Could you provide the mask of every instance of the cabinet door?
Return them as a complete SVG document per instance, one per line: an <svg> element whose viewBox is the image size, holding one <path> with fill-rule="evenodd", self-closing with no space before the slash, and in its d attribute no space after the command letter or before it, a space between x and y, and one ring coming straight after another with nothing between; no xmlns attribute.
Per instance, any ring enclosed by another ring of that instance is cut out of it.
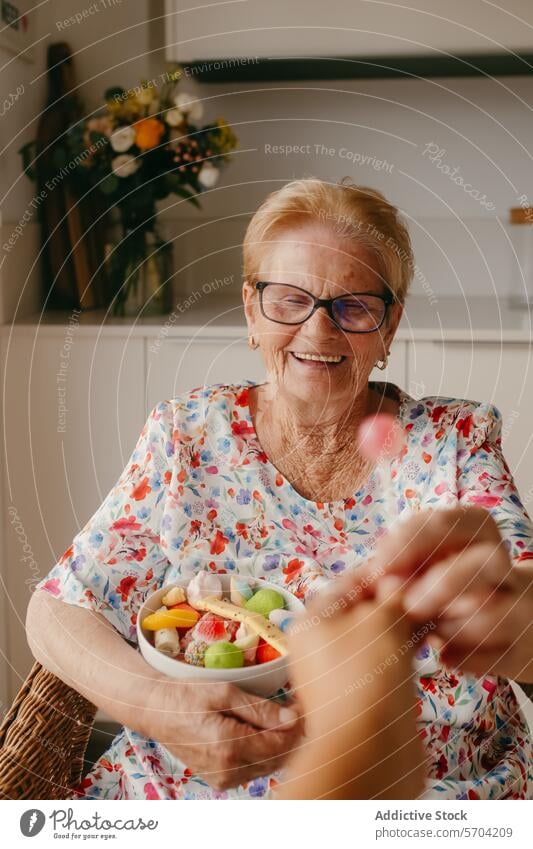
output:
<svg viewBox="0 0 533 849"><path fill-rule="evenodd" d="M32 589L69 545L74 535L90 518L120 474L137 440L145 419L143 400L144 353L142 339L76 336L76 329L69 338L44 332L36 338L26 331L15 331L10 341L5 337L3 347L5 367L4 433L6 457L4 497L6 522L5 575L9 612L7 622L12 698L29 669L31 661L24 630L25 613Z"/></svg>
<svg viewBox="0 0 533 849"><path fill-rule="evenodd" d="M531 400L533 389L533 365L530 345L524 343L468 342L434 342L423 341L409 344L408 365L408 389L415 398L430 395L443 395L493 403L503 415L502 440L505 456L514 475L521 497L526 503L526 510L533 497L533 458Z"/></svg>
<svg viewBox="0 0 533 849"><path fill-rule="evenodd" d="M146 341L147 380L146 389L146 409L151 409L161 400L174 397L180 393L204 384L238 382L245 379L261 382L267 379L260 352L251 350L243 339L189 340L168 338L163 341L153 338ZM371 375L372 380L389 380L404 387L406 375L406 342L395 342L392 347L387 370L374 369Z"/></svg>
<svg viewBox="0 0 533 849"><path fill-rule="evenodd" d="M147 365L146 388L146 408L151 409L161 400L172 398L183 392L205 384L239 382L246 379L261 382L265 380L265 371L259 351L252 351L245 340L241 338L209 339L185 339L167 338L161 345L161 339L146 339L146 359Z"/></svg>

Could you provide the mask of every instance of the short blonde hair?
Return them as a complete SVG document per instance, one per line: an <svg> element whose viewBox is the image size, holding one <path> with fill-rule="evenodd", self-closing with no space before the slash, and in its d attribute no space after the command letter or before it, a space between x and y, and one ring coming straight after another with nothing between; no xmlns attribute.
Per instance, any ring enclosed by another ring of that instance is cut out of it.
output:
<svg viewBox="0 0 533 849"><path fill-rule="evenodd" d="M312 177L308 177L290 182L268 195L253 216L247 228L243 245L243 276L252 283L257 282L261 261L269 246L279 233L293 226L321 222L335 230L341 238L346 238L373 251L378 261L381 277L399 304L404 303L413 276L414 259L408 229L397 208L387 200L381 192L370 187L354 185L346 178L340 182L332 184Z"/></svg>

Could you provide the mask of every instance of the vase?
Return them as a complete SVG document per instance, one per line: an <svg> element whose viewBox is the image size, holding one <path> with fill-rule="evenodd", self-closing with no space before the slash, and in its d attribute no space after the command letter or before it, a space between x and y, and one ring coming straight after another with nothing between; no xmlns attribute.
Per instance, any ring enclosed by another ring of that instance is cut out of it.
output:
<svg viewBox="0 0 533 849"><path fill-rule="evenodd" d="M119 243L107 247L106 266L106 276L108 280L112 314L119 316L136 317L167 314L171 309L172 244L159 237L156 227L146 228L125 229L123 237Z"/></svg>

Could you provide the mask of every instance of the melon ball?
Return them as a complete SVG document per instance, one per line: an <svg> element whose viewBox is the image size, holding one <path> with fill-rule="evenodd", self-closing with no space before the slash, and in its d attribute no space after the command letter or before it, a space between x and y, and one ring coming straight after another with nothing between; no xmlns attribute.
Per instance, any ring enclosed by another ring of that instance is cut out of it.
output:
<svg viewBox="0 0 533 849"><path fill-rule="evenodd" d="M244 663L244 651L233 643L223 641L219 641L208 646L204 656L204 664L205 668L218 669L229 669L242 667Z"/></svg>
<svg viewBox="0 0 533 849"><path fill-rule="evenodd" d="M255 593L244 605L247 610L260 614L268 618L272 610L285 608L285 602L283 596L274 589L262 588Z"/></svg>

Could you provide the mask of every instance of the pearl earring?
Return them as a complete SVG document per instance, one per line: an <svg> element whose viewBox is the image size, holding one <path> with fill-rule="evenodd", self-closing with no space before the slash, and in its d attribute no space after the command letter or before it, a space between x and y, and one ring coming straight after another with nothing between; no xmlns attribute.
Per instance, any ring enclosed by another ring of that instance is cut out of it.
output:
<svg viewBox="0 0 533 849"><path fill-rule="evenodd" d="M381 370L385 370L388 364L388 358L390 354L389 350L383 360L379 360L375 363L375 367L376 367Z"/></svg>

